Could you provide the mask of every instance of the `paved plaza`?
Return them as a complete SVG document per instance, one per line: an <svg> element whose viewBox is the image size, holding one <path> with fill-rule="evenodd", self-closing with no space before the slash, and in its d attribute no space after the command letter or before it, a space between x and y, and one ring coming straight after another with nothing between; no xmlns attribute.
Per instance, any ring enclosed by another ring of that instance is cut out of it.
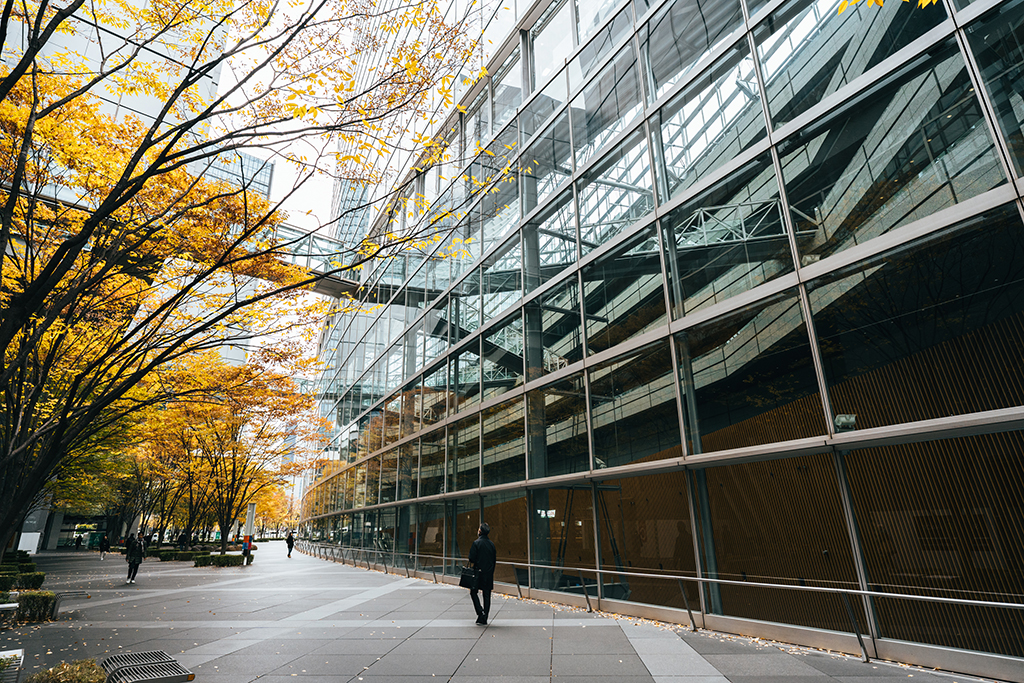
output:
<svg viewBox="0 0 1024 683"><path fill-rule="evenodd" d="M118 554L101 561L95 552L42 553L34 559L47 575L46 588L53 590L87 589L93 598L71 603L55 622L0 631L0 649L25 648L25 675L64 661L142 650L164 650L195 672L198 683L343 683L348 682L393 683L537 683L594 681L612 683L885 683L889 682L942 683L977 681L981 679L880 662L862 663L859 659L742 637L703 631L693 634L676 625L661 624L494 594L490 625L478 626L465 589L327 562L295 552L287 559L284 543L260 543L255 565L243 568L193 568L190 563L145 561L135 584L125 585L126 564Z"/></svg>

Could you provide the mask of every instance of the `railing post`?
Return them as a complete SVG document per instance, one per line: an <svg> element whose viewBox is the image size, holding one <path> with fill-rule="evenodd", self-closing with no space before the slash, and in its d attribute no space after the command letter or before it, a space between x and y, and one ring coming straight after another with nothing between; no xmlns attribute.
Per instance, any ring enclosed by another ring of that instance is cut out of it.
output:
<svg viewBox="0 0 1024 683"><path fill-rule="evenodd" d="M841 595L848 615L852 623L854 632L856 636L860 646L862 654L862 661L866 663L870 661L859 626L858 621L850 603L848 595L845 591L841 591Z"/></svg>
<svg viewBox="0 0 1024 683"><path fill-rule="evenodd" d="M681 579L677 579L677 582L681 591L689 618L692 632L695 632L699 629L696 626L695 622L689 603L684 581Z"/></svg>
<svg viewBox="0 0 1024 683"><path fill-rule="evenodd" d="M592 613L593 610L585 582L584 576L582 571L579 571L579 577L581 582L581 586L583 590L586 600L588 609L588 613Z"/></svg>
<svg viewBox="0 0 1024 683"><path fill-rule="evenodd" d="M519 597L521 600L523 597L521 587L520 583L519 583L515 565L512 564L513 573L513 577L515 581Z"/></svg>

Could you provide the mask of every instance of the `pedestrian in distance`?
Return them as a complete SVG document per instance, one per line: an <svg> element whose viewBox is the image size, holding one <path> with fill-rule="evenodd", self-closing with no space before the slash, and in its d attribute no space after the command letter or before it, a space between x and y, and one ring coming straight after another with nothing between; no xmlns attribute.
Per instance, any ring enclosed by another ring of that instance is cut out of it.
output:
<svg viewBox="0 0 1024 683"><path fill-rule="evenodd" d="M82 535L77 535L75 541L75 550L78 551L81 549L83 542Z"/></svg>
<svg viewBox="0 0 1024 683"><path fill-rule="evenodd" d="M100 559L103 560L106 554L110 552L110 542L107 536L104 534L101 538L99 544Z"/></svg>
<svg viewBox="0 0 1024 683"><path fill-rule="evenodd" d="M496 560L496 546L489 538L490 526L484 522L478 527L478 537L472 544L469 554L469 562L477 571L476 587L470 590L471 599L478 617L476 623L482 625L486 625L488 621ZM478 591L482 593L483 602L482 607L478 597Z"/></svg>
<svg viewBox="0 0 1024 683"><path fill-rule="evenodd" d="M126 544L126 561L128 564L128 569L127 584L134 584L139 567L143 561L144 551L144 547L142 541L136 538L134 534L130 534Z"/></svg>
<svg viewBox="0 0 1024 683"><path fill-rule="evenodd" d="M293 534L289 532L286 538L286 542L288 550L288 556L290 559L292 551L294 547L295 541Z"/></svg>

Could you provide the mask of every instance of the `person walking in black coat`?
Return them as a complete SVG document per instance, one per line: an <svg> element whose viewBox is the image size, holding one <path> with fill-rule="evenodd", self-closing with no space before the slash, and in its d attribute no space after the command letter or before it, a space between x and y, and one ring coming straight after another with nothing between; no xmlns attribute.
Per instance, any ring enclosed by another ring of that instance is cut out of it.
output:
<svg viewBox="0 0 1024 683"><path fill-rule="evenodd" d="M288 556L290 559L295 542L293 534L289 532L286 538L286 542L288 550Z"/></svg>
<svg viewBox="0 0 1024 683"><path fill-rule="evenodd" d="M493 589L493 580L496 563L496 548L494 544L489 538L490 526L486 523L481 523L478 530L478 537L471 546L469 554L469 563L477 569L477 578L476 587L470 591L471 598L478 617L476 624L487 625L491 601L491 593ZM477 594L479 590L483 595L483 605L481 605Z"/></svg>
<svg viewBox="0 0 1024 683"><path fill-rule="evenodd" d="M110 552L110 543L109 538L105 535L103 535L99 543L100 559L103 560L105 556L105 554Z"/></svg>
<svg viewBox="0 0 1024 683"><path fill-rule="evenodd" d="M127 584L134 584L139 567L143 561L144 551L144 547L141 540L136 539L135 535L131 534L128 539L126 545L126 561L128 564L128 569Z"/></svg>

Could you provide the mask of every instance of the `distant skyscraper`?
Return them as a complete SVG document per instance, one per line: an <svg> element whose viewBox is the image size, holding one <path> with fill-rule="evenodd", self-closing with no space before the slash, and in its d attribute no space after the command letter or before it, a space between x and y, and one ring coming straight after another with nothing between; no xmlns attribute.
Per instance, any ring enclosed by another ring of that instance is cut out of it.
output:
<svg viewBox="0 0 1024 683"><path fill-rule="evenodd" d="M212 178L219 178L241 187L257 192L265 198L269 199L274 167L273 161L264 160L243 152L232 151L223 153L205 170L205 176Z"/></svg>
<svg viewBox="0 0 1024 683"><path fill-rule="evenodd" d="M343 244L351 245L360 242L368 231L371 214L366 204L369 193L368 187L361 183L336 183L332 205L332 215L336 217L336 224L334 230L334 237Z"/></svg>

